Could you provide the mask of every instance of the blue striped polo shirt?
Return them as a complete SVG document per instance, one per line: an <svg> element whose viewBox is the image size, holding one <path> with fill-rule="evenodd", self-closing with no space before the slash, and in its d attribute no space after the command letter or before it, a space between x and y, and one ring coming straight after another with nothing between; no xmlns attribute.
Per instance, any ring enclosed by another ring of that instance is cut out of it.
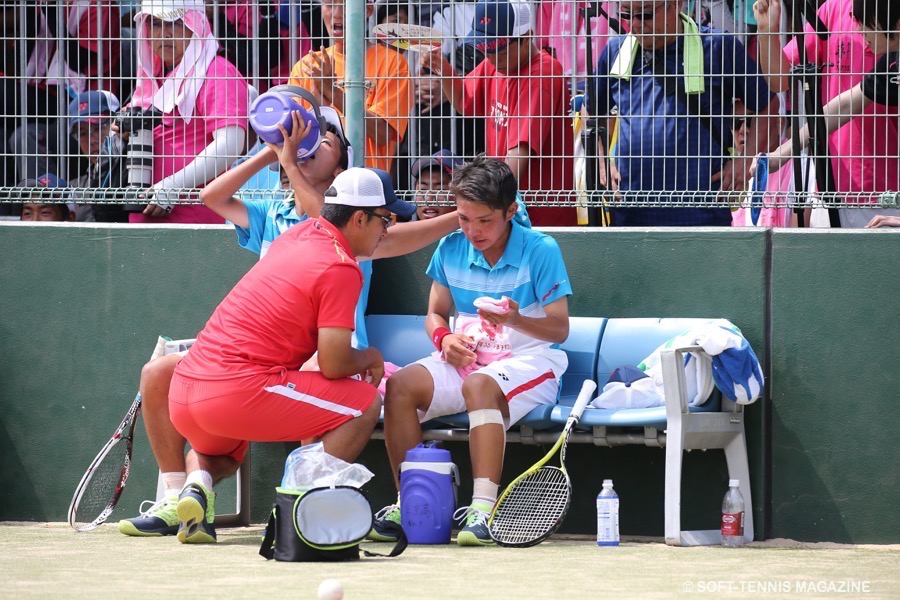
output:
<svg viewBox="0 0 900 600"><path fill-rule="evenodd" d="M553 238L543 233L523 227L513 220L510 234L503 254L495 266L491 267L480 251L475 249L460 230L441 239L426 272L433 280L449 289L459 316L477 316L474 300L485 295L497 299L506 296L517 301L521 315L536 318L546 316L543 307L561 298L572 294L571 285L559 246ZM511 330L510 339L513 354L536 353L558 347L557 343L551 344Z"/></svg>

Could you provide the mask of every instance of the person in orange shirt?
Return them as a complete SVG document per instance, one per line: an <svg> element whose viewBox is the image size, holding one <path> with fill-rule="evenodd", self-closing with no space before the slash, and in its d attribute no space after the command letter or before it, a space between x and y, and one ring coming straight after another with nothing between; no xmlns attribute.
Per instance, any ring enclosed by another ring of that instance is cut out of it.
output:
<svg viewBox="0 0 900 600"><path fill-rule="evenodd" d="M405 135L413 102L413 94L407 61L396 50L380 44L367 44L365 77L373 86L367 89L365 105L366 112L365 125L366 144L365 151L365 166L391 172L391 167L398 145ZM323 20L333 45L308 54L294 65L288 84L303 86L318 98L320 105L333 106L343 115L345 111L345 92L337 83L342 82L345 70L344 9L342 0L323 0L321 6ZM367 16L371 16L375 5L367 4Z"/></svg>

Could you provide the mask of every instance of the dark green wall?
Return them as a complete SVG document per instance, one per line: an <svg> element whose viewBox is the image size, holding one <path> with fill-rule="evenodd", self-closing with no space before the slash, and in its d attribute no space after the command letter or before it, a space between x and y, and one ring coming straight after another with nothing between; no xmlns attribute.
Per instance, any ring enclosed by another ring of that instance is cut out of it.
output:
<svg viewBox="0 0 900 600"><path fill-rule="evenodd" d="M826 236L807 231L773 236L772 308L772 418L773 529L781 537L808 540L826 539L838 542L898 543L900 535L896 517L900 484L896 429L900 408L900 231L839 231Z"/></svg>
<svg viewBox="0 0 900 600"><path fill-rule="evenodd" d="M882 517L900 487L888 427L896 414L897 384L897 251L900 236L889 232L814 232L751 230L554 230L564 252L575 292L570 308L573 315L688 317L728 317L739 325L770 372L771 395L748 409L748 436L757 531L771 536L810 540L872 542L900 540L900 524ZM0 520L61 520L84 468L115 427L135 393L139 372L158 334L192 338L218 302L254 261L254 255L238 248L231 232L219 227L162 229L146 227L42 226L0 223L0 348ZM622 500L622 532L661 536L664 451L639 447L603 448L577 445L570 452L576 496L567 531L593 532L593 499L602 478L613 477ZM377 263L370 313L423 313L429 284L423 275L430 254L426 252ZM691 452L685 460L686 528L714 528L727 475L721 452ZM254 518L260 521L281 473L285 449L278 444L256 444L253 449ZM145 437L137 440L136 469L115 518L133 515L140 501L155 493L155 469ZM388 470L382 442L372 441L361 458L384 484ZM506 477L534 461L545 448L519 447L508 455ZM373 485L369 491L374 505L391 500L390 486ZM468 472L465 444L449 444L457 463ZM472 487L464 476L463 498Z"/></svg>

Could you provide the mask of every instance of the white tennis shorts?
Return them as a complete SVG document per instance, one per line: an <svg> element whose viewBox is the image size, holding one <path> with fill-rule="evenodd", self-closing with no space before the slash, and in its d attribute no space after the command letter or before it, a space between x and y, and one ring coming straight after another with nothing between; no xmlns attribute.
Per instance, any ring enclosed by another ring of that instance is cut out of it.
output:
<svg viewBox="0 0 900 600"><path fill-rule="evenodd" d="M496 381L507 399L510 417L506 425L507 429L528 414L535 406L557 403L560 378L567 367L567 357L563 351L554 350L545 355L521 355L499 360L474 372L488 376ZM439 359L429 356L414 363L423 365L431 374L434 384L434 395L427 411L418 411L419 421L423 422L443 416L467 411L462 391L463 379L455 367Z"/></svg>

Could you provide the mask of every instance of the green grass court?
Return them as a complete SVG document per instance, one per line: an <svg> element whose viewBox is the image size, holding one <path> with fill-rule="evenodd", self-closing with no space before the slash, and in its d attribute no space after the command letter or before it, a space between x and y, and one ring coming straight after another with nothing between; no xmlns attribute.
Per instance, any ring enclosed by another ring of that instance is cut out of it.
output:
<svg viewBox="0 0 900 600"><path fill-rule="evenodd" d="M182 597L251 598L315 598L319 582L330 577L342 582L346 599L455 598L500 600L507 598L593 598L612 594L629 598L710 597L815 597L900 598L900 546L802 544L783 539L758 542L739 550L716 547L674 548L655 540L628 541L618 548L598 548L589 537L564 536L529 549L463 548L456 546L411 546L400 558L368 559L347 563L276 563L257 556L261 527L220 530L218 545L182 546L173 538L129 538L118 533L113 525L78 534L62 523L0 523L0 597L162 597L177 594ZM389 544L368 544L374 550L390 548Z"/></svg>

